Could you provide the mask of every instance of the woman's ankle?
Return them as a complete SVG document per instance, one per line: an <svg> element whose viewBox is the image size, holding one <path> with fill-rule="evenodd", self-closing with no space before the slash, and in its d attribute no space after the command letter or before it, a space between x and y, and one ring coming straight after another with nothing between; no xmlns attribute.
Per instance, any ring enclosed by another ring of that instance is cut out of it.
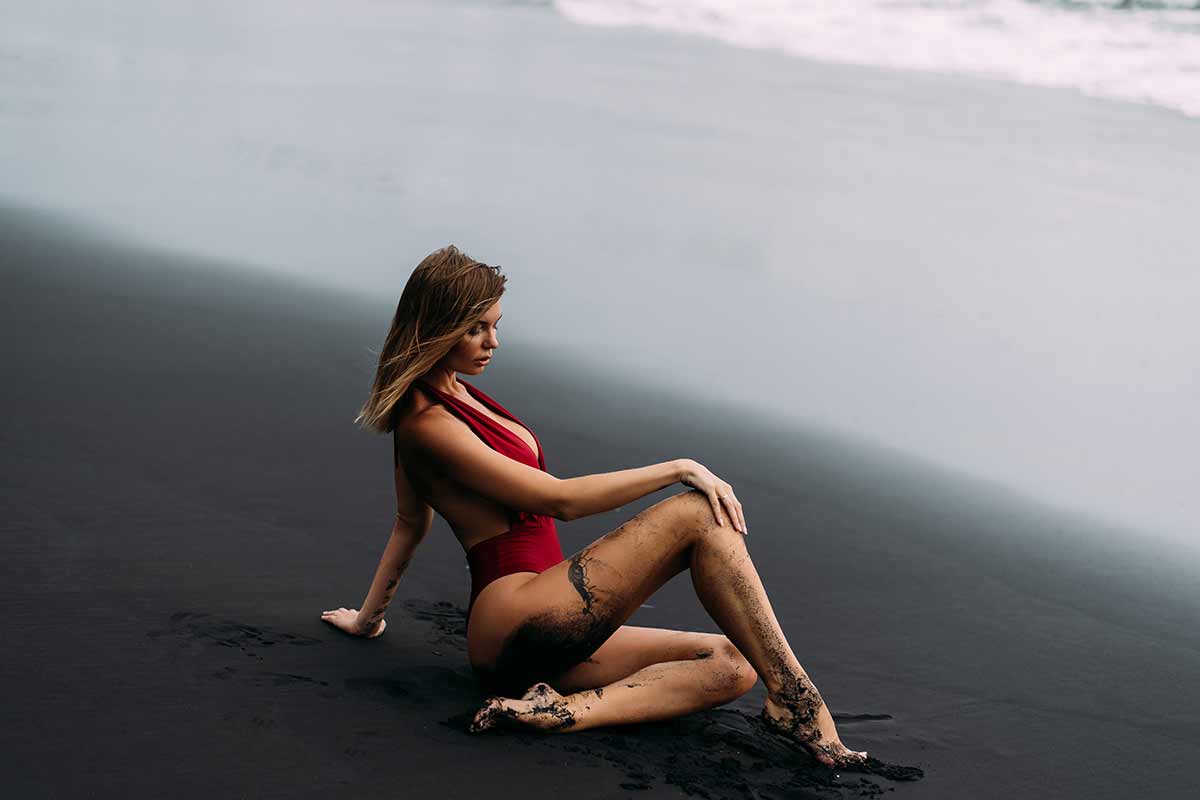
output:
<svg viewBox="0 0 1200 800"><path fill-rule="evenodd" d="M769 687L764 708L764 715L794 731L800 732L817 728L820 715L825 708L824 702L816 688L805 674L801 674L781 680L776 687Z"/></svg>

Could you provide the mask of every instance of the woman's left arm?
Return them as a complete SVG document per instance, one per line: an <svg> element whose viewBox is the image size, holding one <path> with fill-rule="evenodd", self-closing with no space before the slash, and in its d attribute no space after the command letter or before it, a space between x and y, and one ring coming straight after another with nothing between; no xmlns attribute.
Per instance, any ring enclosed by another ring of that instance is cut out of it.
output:
<svg viewBox="0 0 1200 800"><path fill-rule="evenodd" d="M357 625L361 635L372 636L382 632L381 622L394 594L400 578L408 566L416 549L430 528L433 516L432 510L426 505L423 517L407 521L398 514L390 537L382 555L371 586L358 614Z"/></svg>
<svg viewBox="0 0 1200 800"><path fill-rule="evenodd" d="M412 559L413 554L432 524L433 510L424 503L415 515L406 517L397 514L392 531L377 568L370 588L360 609L341 608L323 612L322 619L350 634L372 638L381 634L386 626L384 615L393 597L400 578Z"/></svg>

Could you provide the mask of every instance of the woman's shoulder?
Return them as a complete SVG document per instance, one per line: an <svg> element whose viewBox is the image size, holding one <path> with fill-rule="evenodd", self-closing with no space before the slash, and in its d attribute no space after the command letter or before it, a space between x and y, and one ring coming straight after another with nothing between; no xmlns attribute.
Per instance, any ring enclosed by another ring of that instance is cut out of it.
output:
<svg viewBox="0 0 1200 800"><path fill-rule="evenodd" d="M425 398L421 398L408 403L398 413L394 421L393 434L398 441L409 444L427 444L443 437L447 431L453 431L456 426L455 417L440 403L431 401Z"/></svg>

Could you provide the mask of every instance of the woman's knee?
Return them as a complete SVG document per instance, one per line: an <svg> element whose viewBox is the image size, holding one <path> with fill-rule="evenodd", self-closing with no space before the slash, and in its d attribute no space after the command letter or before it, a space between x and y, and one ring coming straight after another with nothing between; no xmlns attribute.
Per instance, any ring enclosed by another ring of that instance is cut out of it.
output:
<svg viewBox="0 0 1200 800"><path fill-rule="evenodd" d="M717 524L711 504L706 495L697 490L690 489L663 500L660 504L662 512L667 515L677 529L690 536L700 536L722 529ZM725 526L731 531L731 527Z"/></svg>
<svg viewBox="0 0 1200 800"><path fill-rule="evenodd" d="M674 516L673 526L684 539L689 549L700 542L709 542L718 545L723 551L729 548L740 549L745 547L745 536L732 526L726 517L724 526L718 524L711 505L706 495L696 490L691 490L676 495L664 502L671 502Z"/></svg>
<svg viewBox="0 0 1200 800"><path fill-rule="evenodd" d="M718 634L711 637L711 645L707 644L696 653L696 659L708 661L712 664L712 670L703 687L706 691L720 696L720 702L728 702L749 692L757 684L757 675L752 665L729 639L723 635Z"/></svg>
<svg viewBox="0 0 1200 800"><path fill-rule="evenodd" d="M729 688L736 698L748 693L756 684L759 677L751 664L740 651L726 636L719 649L732 676Z"/></svg>

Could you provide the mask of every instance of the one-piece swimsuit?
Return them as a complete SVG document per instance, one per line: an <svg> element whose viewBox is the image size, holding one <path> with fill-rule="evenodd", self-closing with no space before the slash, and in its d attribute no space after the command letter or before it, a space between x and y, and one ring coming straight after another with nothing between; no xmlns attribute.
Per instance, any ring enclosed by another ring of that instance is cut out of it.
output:
<svg viewBox="0 0 1200 800"><path fill-rule="evenodd" d="M475 600L486 586L500 577L519 572L540 573L564 560L553 516L509 509L508 530L477 543L467 550L466 557L471 576L471 590L468 608L468 619ZM471 396L493 412L526 428L534 438L538 451L536 455L521 437L489 416L418 378L416 384L442 402L445 407L464 421L477 436L498 453L545 472L544 453L540 442L532 431L498 403L476 387L460 380Z"/></svg>

